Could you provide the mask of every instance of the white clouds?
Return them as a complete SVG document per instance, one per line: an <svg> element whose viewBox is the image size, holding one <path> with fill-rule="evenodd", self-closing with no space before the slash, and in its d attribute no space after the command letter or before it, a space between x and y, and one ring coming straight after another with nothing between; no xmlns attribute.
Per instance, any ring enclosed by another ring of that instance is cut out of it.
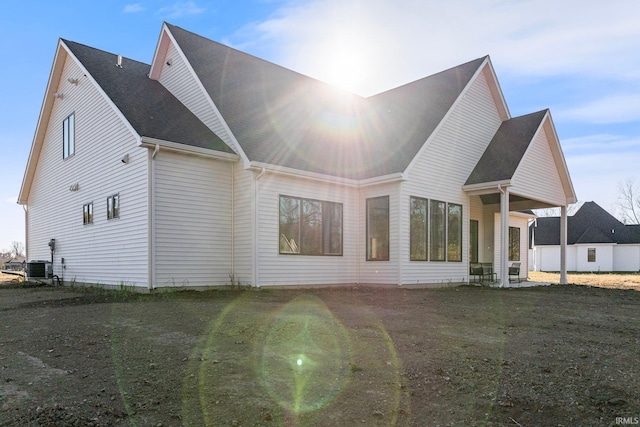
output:
<svg viewBox="0 0 640 427"><path fill-rule="evenodd" d="M624 123L636 121L640 121L640 92L613 95L589 102L589 103L571 108L560 110L556 116L564 120L569 120L599 124L620 123Z"/></svg>
<svg viewBox="0 0 640 427"><path fill-rule="evenodd" d="M198 6L192 1L181 1L177 2L170 6L161 8L159 11L160 14L170 19L175 19L191 15L196 15L204 12L206 9Z"/></svg>
<svg viewBox="0 0 640 427"><path fill-rule="evenodd" d="M326 80L332 66L332 52L342 52L348 45L366 64L367 72L363 72L356 91L369 93L376 92L488 54L500 70L518 74L542 76L561 74L596 75L619 79L640 78L640 54L636 53L640 30L636 19L640 12L640 2L633 0L614 0L606 2L585 2L581 0L528 0L523 1L479 0L472 2L457 0L442 2L415 0L392 2L385 0L314 0L305 2L295 2L281 8L269 19L246 28L238 36L246 41L277 43L283 56L275 60L300 71Z"/></svg>
<svg viewBox="0 0 640 427"><path fill-rule="evenodd" d="M127 4L123 9L123 13L135 13L144 11L146 9L139 3L136 3L132 4Z"/></svg>

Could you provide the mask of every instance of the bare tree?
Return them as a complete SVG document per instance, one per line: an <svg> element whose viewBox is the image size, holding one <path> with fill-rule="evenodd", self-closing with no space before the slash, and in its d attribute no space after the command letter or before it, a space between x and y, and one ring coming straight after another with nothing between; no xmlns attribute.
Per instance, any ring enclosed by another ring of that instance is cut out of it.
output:
<svg viewBox="0 0 640 427"><path fill-rule="evenodd" d="M10 249L14 256L15 257L22 256L24 251L24 246L22 242L16 241L12 241L11 244Z"/></svg>
<svg viewBox="0 0 640 427"><path fill-rule="evenodd" d="M561 210L558 206L557 208L551 208L537 209L533 212L539 217L559 217L561 214ZM574 204L572 204L567 207L567 215L571 216L577 212L581 206L582 206L583 202L578 201Z"/></svg>
<svg viewBox="0 0 640 427"><path fill-rule="evenodd" d="M636 183L635 177L630 177L618 184L618 196L617 205L621 221L626 224L640 224L640 184Z"/></svg>

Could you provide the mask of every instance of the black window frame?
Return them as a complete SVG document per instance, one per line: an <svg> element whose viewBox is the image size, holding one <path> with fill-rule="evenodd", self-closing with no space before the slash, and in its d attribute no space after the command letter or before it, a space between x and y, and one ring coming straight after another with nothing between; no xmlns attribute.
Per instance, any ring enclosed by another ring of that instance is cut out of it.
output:
<svg viewBox="0 0 640 427"><path fill-rule="evenodd" d="M344 216L343 203L316 199L285 195L279 195L279 237L278 254L283 255L320 256L343 256ZM290 212L284 212L286 200L289 200ZM292 218L296 221L284 224L283 219ZM293 230L283 230L283 228L292 228ZM311 237L315 232L316 236Z"/></svg>
<svg viewBox="0 0 640 427"><path fill-rule="evenodd" d="M447 203L439 200L429 200L429 233L430 237L429 242L429 260L436 262L446 262L447 252ZM442 210L442 217L440 221L437 216L438 211L435 209L440 209L440 205ZM441 228L438 227L441 222ZM441 245L436 246L439 242ZM440 238L436 240L439 236Z"/></svg>
<svg viewBox="0 0 640 427"><path fill-rule="evenodd" d="M508 236L509 242L508 250L509 252L508 256L510 261L521 261L520 252L521 247L520 242L520 234L521 232L520 227L515 227L509 226Z"/></svg>
<svg viewBox="0 0 640 427"><path fill-rule="evenodd" d="M119 193L117 193L112 195L107 198L107 220L110 220L120 218L120 200Z"/></svg>
<svg viewBox="0 0 640 427"><path fill-rule="evenodd" d="M83 225L93 224L93 202L89 202L91 203L84 204L83 207Z"/></svg>
<svg viewBox="0 0 640 427"><path fill-rule="evenodd" d="M75 156L75 111L66 117L63 121L63 160Z"/></svg>
<svg viewBox="0 0 640 427"><path fill-rule="evenodd" d="M597 253L596 248L587 248L587 262L590 263L595 263L597 258L596 259Z"/></svg>
<svg viewBox="0 0 640 427"><path fill-rule="evenodd" d="M366 261L390 261L390 209L389 196L385 195L366 199ZM383 206L373 206L373 204L384 200L386 200L386 208ZM376 222L375 229L380 228L382 232L378 233L373 230L374 225L372 219L373 214ZM376 240L375 251L372 243L374 238ZM377 222L379 217L382 222ZM384 212L386 209L386 216Z"/></svg>
<svg viewBox="0 0 640 427"><path fill-rule="evenodd" d="M456 203L447 203L446 212L446 224L447 229L446 233L447 237L446 242L446 256L447 262L462 262L463 254L462 250L463 244L462 240L463 238L462 228L463 224L463 205ZM452 223L452 218L451 209L457 207L459 208L459 215L458 220L454 223ZM452 248L452 233L456 233L457 244L457 248L454 253L454 248ZM452 226L456 224L456 228ZM455 231L457 226L457 232ZM455 254L455 257L451 256Z"/></svg>
<svg viewBox="0 0 640 427"><path fill-rule="evenodd" d="M411 261L428 261L429 233L429 199L415 196L410 196L409 226L410 234L409 238L410 242L409 255ZM418 212L418 203L424 207L424 211L420 211L422 219L414 214Z"/></svg>

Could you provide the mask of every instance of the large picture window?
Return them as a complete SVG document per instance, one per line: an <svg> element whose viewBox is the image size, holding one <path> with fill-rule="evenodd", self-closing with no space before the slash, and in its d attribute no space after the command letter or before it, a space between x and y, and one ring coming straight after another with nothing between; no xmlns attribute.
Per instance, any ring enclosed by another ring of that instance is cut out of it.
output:
<svg viewBox="0 0 640 427"><path fill-rule="evenodd" d="M520 228L516 227L509 227L509 261L520 261Z"/></svg>
<svg viewBox="0 0 640 427"><path fill-rule="evenodd" d="M447 207L447 261L462 262L462 205L449 203Z"/></svg>
<svg viewBox="0 0 640 427"><path fill-rule="evenodd" d="M63 160L75 154L75 126L74 113L65 118L63 122Z"/></svg>
<svg viewBox="0 0 640 427"><path fill-rule="evenodd" d="M428 200L426 199L415 197L410 197L410 260L417 261L427 261L428 223Z"/></svg>
<svg viewBox="0 0 640 427"><path fill-rule="evenodd" d="M342 255L342 237L343 233L342 214L342 204L332 202L286 196L280 196L279 207L279 254L317 255Z"/></svg>
<svg viewBox="0 0 640 427"><path fill-rule="evenodd" d="M366 200L367 229L366 236L367 253L366 254L368 261L389 261L389 196L380 197L372 198Z"/></svg>
<svg viewBox="0 0 640 427"><path fill-rule="evenodd" d="M431 261L445 261L446 254L445 250L446 244L446 203L441 201L431 200L430 203L429 215L430 229L430 243L429 248Z"/></svg>

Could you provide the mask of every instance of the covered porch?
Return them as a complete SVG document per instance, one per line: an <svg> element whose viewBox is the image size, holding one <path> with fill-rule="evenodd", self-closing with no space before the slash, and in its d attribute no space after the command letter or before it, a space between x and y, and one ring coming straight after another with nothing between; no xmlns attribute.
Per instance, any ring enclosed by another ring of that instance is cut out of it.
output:
<svg viewBox="0 0 640 427"><path fill-rule="evenodd" d="M470 265L475 260L493 265L494 282L501 287L509 285L510 267L519 264L520 277L527 275L528 222L536 218L533 209L560 208L561 214L560 240L561 244L561 283L567 283L566 247L567 243L567 207L577 200L556 132L548 109L539 112L510 119L503 122L462 188L470 198ZM474 227L477 227L477 254L473 253Z"/></svg>

